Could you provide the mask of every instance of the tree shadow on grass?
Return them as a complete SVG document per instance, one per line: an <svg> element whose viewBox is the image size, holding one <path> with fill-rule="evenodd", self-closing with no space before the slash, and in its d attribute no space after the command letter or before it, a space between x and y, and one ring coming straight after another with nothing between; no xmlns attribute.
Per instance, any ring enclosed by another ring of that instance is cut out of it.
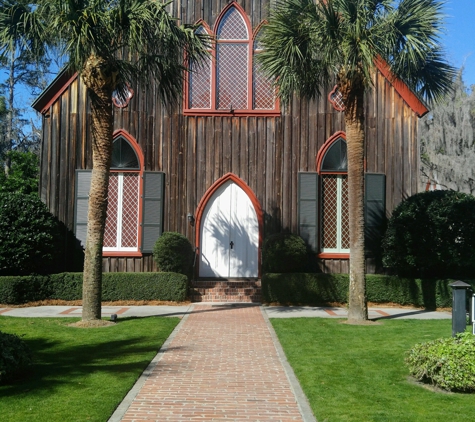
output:
<svg viewBox="0 0 475 422"><path fill-rule="evenodd" d="M89 375L95 373L102 373L113 374L118 378L130 376L130 372L136 372L138 376L147 366L159 349L157 344L163 344L166 338L157 338L155 344L147 345L137 345L146 342L150 342L149 338L137 336L121 340L96 340L89 344L79 344L69 345L65 342L35 338L36 339L23 339L33 352L33 364L28 372L4 385L0 385L0 395L4 397L25 394L51 394L62 385L80 383ZM139 357L143 354L148 354L148 357Z"/></svg>

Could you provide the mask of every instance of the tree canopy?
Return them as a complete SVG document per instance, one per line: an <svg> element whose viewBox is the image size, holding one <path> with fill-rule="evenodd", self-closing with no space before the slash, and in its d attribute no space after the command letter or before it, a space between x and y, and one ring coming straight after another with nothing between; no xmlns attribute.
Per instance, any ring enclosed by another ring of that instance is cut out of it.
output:
<svg viewBox="0 0 475 422"><path fill-rule="evenodd" d="M265 50L257 57L265 73L275 81L279 96L284 103L289 103L294 95L310 98L320 95L323 89L337 82L345 109L345 121L348 156L348 193L350 248L350 278L348 319L355 322L368 320L365 280L364 195L364 152L365 136L364 132L365 110L364 99L365 91L372 85L378 60L389 67L391 77L404 80L413 91L428 101L439 100L450 88L455 69L444 60L444 53L439 39L443 26L442 1L432 0L283 0L277 2L276 8L272 10L261 40Z"/></svg>
<svg viewBox="0 0 475 422"><path fill-rule="evenodd" d="M46 51L58 56L67 58L69 71L77 72L88 89L91 112L92 161L93 165L89 195L87 236L86 241L83 284L83 321L100 320L101 309L102 252L107 205L109 174L111 162L113 130L112 95L115 90L124 93L128 83L137 81L145 86L152 82L160 98L167 104L173 104L180 98L186 67L186 59L197 61L208 55L207 49L208 37L195 32L195 27L191 25L181 25L168 13L169 3L152 0L40 0L26 4L8 0L0 11L0 52L10 51L13 42L26 47L38 58Z"/></svg>

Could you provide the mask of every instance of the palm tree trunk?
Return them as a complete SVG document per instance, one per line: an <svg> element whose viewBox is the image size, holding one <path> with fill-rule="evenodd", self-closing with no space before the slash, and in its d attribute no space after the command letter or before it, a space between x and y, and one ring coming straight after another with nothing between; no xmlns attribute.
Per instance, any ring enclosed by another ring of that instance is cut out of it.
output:
<svg viewBox="0 0 475 422"><path fill-rule="evenodd" d="M368 319L365 277L364 208L364 91L364 87L354 86L347 91L346 100L345 118L347 138L348 164L349 223L350 237L350 269L348 321L363 321Z"/></svg>
<svg viewBox="0 0 475 422"><path fill-rule="evenodd" d="M104 83L104 79L97 76L97 68L90 73L87 68L82 77L89 89L89 95L91 102L91 124L93 155L93 167L89 197L88 220L83 279L83 306L82 321L97 320L101 318L102 265L102 252L107 206L108 187L112 148L113 125L111 91L112 92L110 84Z"/></svg>

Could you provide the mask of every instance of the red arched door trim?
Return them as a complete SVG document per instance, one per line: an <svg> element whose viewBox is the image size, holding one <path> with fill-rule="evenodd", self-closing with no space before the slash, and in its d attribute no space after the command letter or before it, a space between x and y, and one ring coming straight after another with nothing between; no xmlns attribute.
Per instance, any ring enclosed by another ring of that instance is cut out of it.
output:
<svg viewBox="0 0 475 422"><path fill-rule="evenodd" d="M195 214L196 218L195 231L195 245L199 254L200 242L201 222L205 208L208 202L213 196L220 186L229 181L233 182L241 188L246 193L254 207L258 222L258 249L259 253L258 256L258 276L261 277L261 256L260 252L262 247L262 238L264 223L264 217L262 209L256 196L250 187L241 179L233 173L228 173L217 180L216 180L206 192L200 201ZM199 269L197 264L196 274L199 274Z"/></svg>

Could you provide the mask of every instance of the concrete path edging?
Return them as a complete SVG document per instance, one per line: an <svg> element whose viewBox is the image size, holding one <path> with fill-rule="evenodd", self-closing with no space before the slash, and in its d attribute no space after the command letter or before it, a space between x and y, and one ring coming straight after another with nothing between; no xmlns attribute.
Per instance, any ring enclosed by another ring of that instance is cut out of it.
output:
<svg viewBox="0 0 475 422"><path fill-rule="evenodd" d="M140 376L132 388L127 394L108 420L108 422L120 422L130 406L153 371L166 352L174 338L185 323L193 309L193 305L191 305L188 310L188 311L181 319L170 335L163 344L154 358Z"/></svg>
<svg viewBox="0 0 475 422"><path fill-rule="evenodd" d="M260 310L268 328L276 350L289 382L295 397L304 422L318 422L313 413L307 398L303 391L297 378L292 368L289 363L272 325L270 322L266 312L262 306L260 306Z"/></svg>

